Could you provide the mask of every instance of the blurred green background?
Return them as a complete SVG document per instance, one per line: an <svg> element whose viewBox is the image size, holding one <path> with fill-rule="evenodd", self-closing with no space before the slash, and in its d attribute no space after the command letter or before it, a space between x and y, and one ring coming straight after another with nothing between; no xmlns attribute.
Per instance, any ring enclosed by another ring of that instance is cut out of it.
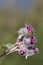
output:
<svg viewBox="0 0 43 65"><path fill-rule="evenodd" d="M27 3L26 5L27 0L23 0L21 4L21 7L19 3L19 6L18 6L16 2L18 2L21 3L19 2L20 0L17 1L17 0L16 1L15 3L15 0L14 0L14 4L13 5L13 0L7 0L9 1L6 0L7 6L5 3L3 6L4 1L2 0L0 0L0 54L3 50L2 45L8 43L8 42L11 43L15 43L18 36L18 33L15 33L15 31L19 31L17 30L25 25L25 23L31 24L35 29L36 30L36 34L37 42L36 47L40 48L39 49L39 54L35 55L31 57L28 57L27 61L25 58L26 57L20 56L17 52L7 55L9 56L5 56L1 58L0 59L0 65L43 65L43 0L29 0L29 1L28 5L29 3L31 4L27 6L30 8L28 8L26 7ZM23 3L23 7L22 5Z"/></svg>

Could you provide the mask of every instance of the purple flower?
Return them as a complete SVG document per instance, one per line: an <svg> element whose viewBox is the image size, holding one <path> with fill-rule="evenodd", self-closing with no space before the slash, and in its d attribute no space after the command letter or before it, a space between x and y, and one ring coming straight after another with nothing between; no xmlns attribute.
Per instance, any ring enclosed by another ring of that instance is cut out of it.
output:
<svg viewBox="0 0 43 65"><path fill-rule="evenodd" d="M19 48L18 52L19 54L24 56L26 54L27 50L28 49L24 46L23 46Z"/></svg>
<svg viewBox="0 0 43 65"><path fill-rule="evenodd" d="M33 37L32 35L31 40L31 44L33 44L37 42L37 40L34 35Z"/></svg>
<svg viewBox="0 0 43 65"><path fill-rule="evenodd" d="M26 27L28 31L35 32L34 28L30 25L26 25Z"/></svg>
<svg viewBox="0 0 43 65"><path fill-rule="evenodd" d="M20 53L21 55L25 54L25 51L21 50L20 49Z"/></svg>
<svg viewBox="0 0 43 65"><path fill-rule="evenodd" d="M34 48L34 53L39 53L39 52L38 48Z"/></svg>

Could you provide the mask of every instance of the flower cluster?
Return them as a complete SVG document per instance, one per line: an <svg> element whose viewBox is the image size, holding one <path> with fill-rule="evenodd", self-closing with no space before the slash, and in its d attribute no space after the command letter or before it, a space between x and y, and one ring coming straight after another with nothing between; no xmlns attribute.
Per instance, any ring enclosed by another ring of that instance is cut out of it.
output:
<svg viewBox="0 0 43 65"><path fill-rule="evenodd" d="M26 60L28 57L29 56L31 56L37 53L38 53L38 48L36 48L34 47L37 41L37 40L34 34L35 34L35 32L34 28L30 25L26 25L25 27L20 29L18 32L19 35L16 42L11 49L6 50L5 52L8 54L9 54L15 51L18 51L19 54L23 56L25 56Z"/></svg>
<svg viewBox="0 0 43 65"><path fill-rule="evenodd" d="M37 42L37 40L34 34L35 34L35 32L34 28L30 25L27 25L23 28L22 28L18 31L19 35L17 41L18 42L19 40L18 46L19 44L19 42L21 46L21 43L20 42L22 42L22 45L18 50L18 53L23 56L27 56L25 58L27 59L28 56L31 56L37 53L38 53L38 48L36 48L34 47L36 42Z"/></svg>

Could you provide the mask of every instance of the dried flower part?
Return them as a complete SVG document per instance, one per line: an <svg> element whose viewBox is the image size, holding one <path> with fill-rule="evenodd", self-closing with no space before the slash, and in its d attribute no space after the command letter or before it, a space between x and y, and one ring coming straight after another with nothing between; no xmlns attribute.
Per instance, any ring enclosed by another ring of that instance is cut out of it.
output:
<svg viewBox="0 0 43 65"><path fill-rule="evenodd" d="M33 33L30 31L28 31L27 35L31 36Z"/></svg>

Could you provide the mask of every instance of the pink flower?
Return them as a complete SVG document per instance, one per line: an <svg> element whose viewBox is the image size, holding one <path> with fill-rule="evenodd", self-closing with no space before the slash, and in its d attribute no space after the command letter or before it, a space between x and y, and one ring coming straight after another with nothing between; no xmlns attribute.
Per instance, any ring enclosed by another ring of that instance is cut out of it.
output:
<svg viewBox="0 0 43 65"><path fill-rule="evenodd" d="M30 25L26 25L26 27L28 31L35 32L34 28Z"/></svg>
<svg viewBox="0 0 43 65"><path fill-rule="evenodd" d="M21 50L20 49L20 53L21 55L25 54L25 51Z"/></svg>
<svg viewBox="0 0 43 65"><path fill-rule="evenodd" d="M35 48L34 51L34 53L39 53L38 48Z"/></svg>
<svg viewBox="0 0 43 65"><path fill-rule="evenodd" d="M32 36L31 39L31 44L33 44L37 42L37 40L35 36Z"/></svg>
<svg viewBox="0 0 43 65"><path fill-rule="evenodd" d="M24 56L27 52L27 48L24 46L23 46L19 48L18 52L19 54Z"/></svg>

